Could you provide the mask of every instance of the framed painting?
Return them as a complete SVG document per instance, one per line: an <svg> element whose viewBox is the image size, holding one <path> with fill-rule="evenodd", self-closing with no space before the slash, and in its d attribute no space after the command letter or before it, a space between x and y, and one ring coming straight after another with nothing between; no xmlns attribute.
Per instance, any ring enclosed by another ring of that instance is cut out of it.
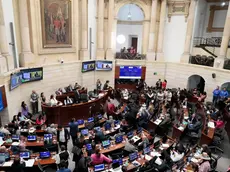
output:
<svg viewBox="0 0 230 172"><path fill-rule="evenodd" d="M72 46L72 34L71 11L71 0L41 0L41 20L42 26L41 24L42 30L42 38L43 48L67 48Z"/></svg>

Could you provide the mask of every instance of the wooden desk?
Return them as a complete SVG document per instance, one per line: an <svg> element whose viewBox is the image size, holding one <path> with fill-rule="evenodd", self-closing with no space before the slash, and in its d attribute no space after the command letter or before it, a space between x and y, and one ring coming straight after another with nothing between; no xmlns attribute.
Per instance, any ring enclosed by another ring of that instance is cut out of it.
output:
<svg viewBox="0 0 230 172"><path fill-rule="evenodd" d="M102 97L89 102L76 104L64 106L53 106L53 107L42 104L42 108L46 115L47 119L46 123L49 124L53 124L51 123L62 125L67 125L72 118L82 119L87 120L91 115L90 109L93 108L95 112L96 111L99 112L101 108L101 104L104 104L108 97L108 92L104 92L104 94Z"/></svg>
<svg viewBox="0 0 230 172"><path fill-rule="evenodd" d="M56 99L64 104L64 100L68 99L67 98L67 96L73 99L75 99L74 92L67 92L69 93L65 93L61 95L57 95L56 98ZM78 90L79 94L85 93L86 94L87 94L87 90Z"/></svg>
<svg viewBox="0 0 230 172"><path fill-rule="evenodd" d="M104 121L105 123L107 119L103 118L99 120L99 123L100 125L104 123ZM86 119L84 124L78 126L78 127L80 130L85 128L85 124L87 121Z"/></svg>
<svg viewBox="0 0 230 172"><path fill-rule="evenodd" d="M212 143L215 131L215 128L210 128L209 126L207 134L203 131L201 137L199 145L200 143L200 145L205 144L210 145Z"/></svg>

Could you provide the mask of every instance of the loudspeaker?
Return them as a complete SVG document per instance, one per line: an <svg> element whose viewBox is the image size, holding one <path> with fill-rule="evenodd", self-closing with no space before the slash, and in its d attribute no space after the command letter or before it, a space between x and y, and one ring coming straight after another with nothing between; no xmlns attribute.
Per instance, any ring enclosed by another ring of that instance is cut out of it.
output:
<svg viewBox="0 0 230 172"><path fill-rule="evenodd" d="M212 78L216 78L216 74L214 73L212 73Z"/></svg>

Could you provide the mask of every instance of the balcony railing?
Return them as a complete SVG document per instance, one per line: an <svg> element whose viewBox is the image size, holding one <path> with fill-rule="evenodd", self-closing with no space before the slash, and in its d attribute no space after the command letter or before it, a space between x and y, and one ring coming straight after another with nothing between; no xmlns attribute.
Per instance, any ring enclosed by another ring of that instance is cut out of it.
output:
<svg viewBox="0 0 230 172"><path fill-rule="evenodd" d="M190 62L191 64L195 64L200 65L213 67L214 63L214 57L210 56L203 56L198 55L194 56L191 56L190 58Z"/></svg>
<svg viewBox="0 0 230 172"><path fill-rule="evenodd" d="M221 46L222 38L220 37L204 38L202 37L195 37L194 40L194 45L195 47L200 46L206 46L219 47Z"/></svg>
<svg viewBox="0 0 230 172"><path fill-rule="evenodd" d="M116 59L120 59L135 60L145 60L146 59L146 55L144 54L134 53L136 54L126 53L117 52L116 55Z"/></svg>

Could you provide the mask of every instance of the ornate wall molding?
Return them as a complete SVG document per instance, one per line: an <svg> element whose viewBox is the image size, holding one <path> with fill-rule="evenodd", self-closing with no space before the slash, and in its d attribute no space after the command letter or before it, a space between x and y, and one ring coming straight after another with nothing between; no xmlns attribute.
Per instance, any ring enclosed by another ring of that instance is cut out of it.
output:
<svg viewBox="0 0 230 172"><path fill-rule="evenodd" d="M192 0L168 0L168 18L169 22L171 21L171 17L174 16L183 15L185 16L185 20L186 22L189 14L189 9L190 1Z"/></svg>

